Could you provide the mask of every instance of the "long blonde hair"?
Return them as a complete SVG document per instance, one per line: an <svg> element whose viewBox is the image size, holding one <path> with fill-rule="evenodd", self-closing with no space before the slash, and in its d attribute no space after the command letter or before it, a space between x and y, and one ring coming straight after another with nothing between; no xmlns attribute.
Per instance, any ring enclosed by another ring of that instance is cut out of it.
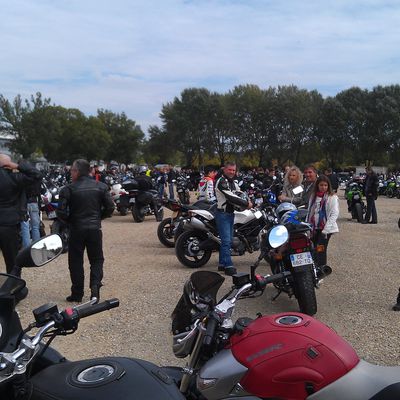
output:
<svg viewBox="0 0 400 400"><path fill-rule="evenodd" d="M292 172L296 172L296 173L298 177L297 181L295 183L297 186L301 185L303 180L303 174L300 169L296 166L291 166L286 173L284 177L284 186L287 187L292 184L289 181L289 176Z"/></svg>

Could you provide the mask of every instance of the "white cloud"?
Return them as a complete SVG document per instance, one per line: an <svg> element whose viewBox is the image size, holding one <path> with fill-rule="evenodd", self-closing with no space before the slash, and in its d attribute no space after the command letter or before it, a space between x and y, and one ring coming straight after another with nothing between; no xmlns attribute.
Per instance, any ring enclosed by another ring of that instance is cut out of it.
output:
<svg viewBox="0 0 400 400"><path fill-rule="evenodd" d="M113 1L76 0L40 1L19 0L11 2L0 1L0 6L8 12L0 27L2 61L0 65L0 92L9 98L19 93L24 96L40 91L58 104L79 108L84 112L94 114L98 108L107 108L117 112L124 111L145 128L150 124L159 123L158 117L162 104L170 101L188 86L206 87L223 93L237 84L254 83L263 87L291 84L319 90L324 94L332 94L351 86L371 87L378 84L399 83L398 39L400 32L398 21L400 6L396 1L361 0L349 1L288 0L283 2L262 0L233 1L223 0L180 1L176 0L142 1L117 0Z"/></svg>

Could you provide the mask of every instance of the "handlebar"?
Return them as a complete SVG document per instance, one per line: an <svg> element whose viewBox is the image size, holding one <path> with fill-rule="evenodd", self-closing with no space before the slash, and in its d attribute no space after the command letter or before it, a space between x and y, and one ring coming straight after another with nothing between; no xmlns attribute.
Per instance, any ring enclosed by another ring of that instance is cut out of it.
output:
<svg viewBox="0 0 400 400"><path fill-rule="evenodd" d="M208 347L211 343L215 333L215 331L218 325L219 321L219 320L215 314L216 313L212 313L209 317L207 324L206 332L204 337L203 344Z"/></svg>
<svg viewBox="0 0 400 400"><path fill-rule="evenodd" d="M76 314L77 312L78 319L84 318L110 309L115 308L119 306L119 301L116 297L112 299L106 300L100 303L81 308L76 309Z"/></svg>

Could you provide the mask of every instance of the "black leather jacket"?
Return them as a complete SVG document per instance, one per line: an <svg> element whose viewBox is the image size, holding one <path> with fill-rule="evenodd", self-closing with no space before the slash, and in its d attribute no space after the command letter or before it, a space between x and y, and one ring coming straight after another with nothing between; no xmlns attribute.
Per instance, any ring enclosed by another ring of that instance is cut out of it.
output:
<svg viewBox="0 0 400 400"><path fill-rule="evenodd" d="M112 215L115 207L106 184L99 182L87 176L81 176L78 180L62 188L60 192L59 201L59 206L57 213L58 218L64 222L69 223L72 228L79 229L101 229L101 220Z"/></svg>
<svg viewBox="0 0 400 400"><path fill-rule="evenodd" d="M26 161L20 161L18 165L18 172L13 172L9 169L5 168L0 168L0 226L13 226L20 223L26 210L26 198L24 189L30 184L31 184L42 179L42 175L40 171L35 168L29 163Z"/></svg>

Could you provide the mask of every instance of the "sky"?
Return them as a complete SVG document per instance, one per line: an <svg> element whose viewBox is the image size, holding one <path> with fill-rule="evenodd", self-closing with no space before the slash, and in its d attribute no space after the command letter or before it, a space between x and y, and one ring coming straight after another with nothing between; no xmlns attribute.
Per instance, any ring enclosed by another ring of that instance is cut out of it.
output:
<svg viewBox="0 0 400 400"><path fill-rule="evenodd" d="M162 125L159 115L163 105L178 97L186 87L204 87L213 92L225 93L242 84L255 84L262 88L293 84L303 89L318 90L325 98L353 86L370 89L377 85L400 84L400 0L189 0L0 0L0 93L11 101L18 93L25 99L40 91L44 97L50 97L54 104L79 109L87 115L96 115L99 108L119 113L123 112L145 130L151 125Z"/></svg>

